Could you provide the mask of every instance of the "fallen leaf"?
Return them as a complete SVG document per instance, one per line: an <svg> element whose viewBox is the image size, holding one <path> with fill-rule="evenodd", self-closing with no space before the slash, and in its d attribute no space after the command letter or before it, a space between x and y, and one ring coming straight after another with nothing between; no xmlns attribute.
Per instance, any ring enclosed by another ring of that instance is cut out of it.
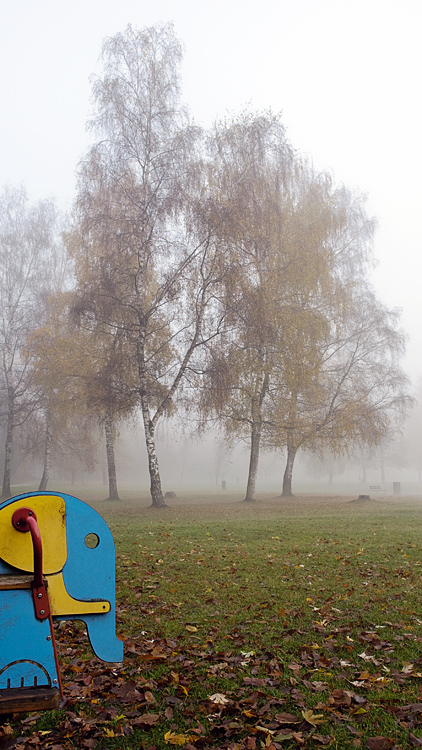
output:
<svg viewBox="0 0 422 750"><path fill-rule="evenodd" d="M160 714L146 713L139 716L134 719L132 719L131 724L134 726L147 725L151 726L155 724L160 718Z"/></svg>
<svg viewBox="0 0 422 750"><path fill-rule="evenodd" d="M229 703L229 701L224 694L217 693L207 697L211 702L217 705L223 705Z"/></svg>
<svg viewBox="0 0 422 750"><path fill-rule="evenodd" d="M256 725L255 728L258 732L259 731L263 732L267 734L267 736L270 736L274 735L274 731L271 730L265 727L258 725Z"/></svg>
<svg viewBox="0 0 422 750"><path fill-rule="evenodd" d="M285 724L298 723L300 722L300 719L296 716L292 714L286 712L282 712L275 715L276 720L281 724Z"/></svg>
<svg viewBox="0 0 422 750"><path fill-rule="evenodd" d="M378 736L368 738L366 743L366 747L370 750L389 750L395 745L395 741L390 738L386 737Z"/></svg>
<svg viewBox="0 0 422 750"><path fill-rule="evenodd" d="M164 739L167 744L172 744L181 746L193 742L198 738L193 735L178 734L171 731L169 731L164 735Z"/></svg>
<svg viewBox="0 0 422 750"><path fill-rule="evenodd" d="M315 727L319 724L323 723L324 719L324 715L322 714L313 714L313 712L310 708L309 710L303 710L301 713L303 718L310 724Z"/></svg>

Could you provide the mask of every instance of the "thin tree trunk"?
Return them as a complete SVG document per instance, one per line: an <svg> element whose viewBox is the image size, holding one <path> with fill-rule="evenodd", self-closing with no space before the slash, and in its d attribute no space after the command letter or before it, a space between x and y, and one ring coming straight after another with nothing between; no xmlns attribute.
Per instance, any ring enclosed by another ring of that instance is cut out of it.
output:
<svg viewBox="0 0 422 750"><path fill-rule="evenodd" d="M292 488L292 479L293 467L297 449L292 446L287 446L287 460L283 480L282 497L293 497Z"/></svg>
<svg viewBox="0 0 422 750"><path fill-rule="evenodd" d="M150 490L152 502L152 507L167 507L163 497L159 467L156 451L154 429L150 421L145 430L146 444L148 459L150 482Z"/></svg>
<svg viewBox="0 0 422 750"><path fill-rule="evenodd" d="M161 484L160 474L155 442L155 430L153 422L149 417L149 412L146 398L141 395L141 408L144 425L144 429L149 470L150 482L150 490L152 502L152 507L162 508L167 507L164 501Z"/></svg>
<svg viewBox="0 0 422 750"><path fill-rule="evenodd" d="M385 469L384 458L381 458L381 484L385 484Z"/></svg>
<svg viewBox="0 0 422 750"><path fill-rule="evenodd" d="M247 488L245 502L255 502L255 491L258 468L261 435L262 433L262 405L268 390L269 384L269 378L268 374L265 370L266 358L266 351L264 347L260 353L262 369L260 380L257 384L251 404L252 425L251 438L251 447L249 468Z"/></svg>
<svg viewBox="0 0 422 750"><path fill-rule="evenodd" d="M161 484L160 474L155 442L155 423L151 420L147 395L148 391L145 362L145 337L144 322L141 314L140 334L138 341L138 367L140 386L140 398L148 462L150 481L150 491L152 502L151 507L161 508L167 507L164 501Z"/></svg>
<svg viewBox="0 0 422 750"><path fill-rule="evenodd" d="M2 491L1 499L8 499L11 495L11 468L12 446L14 423L14 392L13 388L9 386L8 389L8 408L6 432L4 469Z"/></svg>
<svg viewBox="0 0 422 750"><path fill-rule="evenodd" d="M114 427L112 419L109 413L107 413L104 424L105 424L106 450L108 475L109 495L107 499L111 501L119 501L120 499L117 487L117 478L115 461L114 440L115 442L114 431Z"/></svg>
<svg viewBox="0 0 422 750"><path fill-rule="evenodd" d="M37 491L45 491L47 488L50 472L51 456L52 434L51 421L49 412L47 410L46 415L45 447L44 456L44 465L42 477Z"/></svg>
<svg viewBox="0 0 422 750"><path fill-rule="evenodd" d="M289 429L287 433L287 458L285 470L283 478L282 497L292 497L292 481L293 467L298 447L295 444L295 432L297 416L297 406L298 394L294 390L291 394L289 408Z"/></svg>
<svg viewBox="0 0 422 750"><path fill-rule="evenodd" d="M253 422L251 436L251 446L249 468L247 487L245 502L255 502L255 492L259 458L260 444L262 425L260 421L258 422Z"/></svg>

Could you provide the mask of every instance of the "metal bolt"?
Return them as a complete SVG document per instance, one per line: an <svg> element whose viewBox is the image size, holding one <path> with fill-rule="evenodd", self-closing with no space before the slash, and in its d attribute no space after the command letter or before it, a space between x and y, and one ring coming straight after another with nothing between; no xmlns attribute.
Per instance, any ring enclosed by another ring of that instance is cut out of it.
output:
<svg viewBox="0 0 422 750"><path fill-rule="evenodd" d="M53 679L53 683L57 683L57 679Z"/></svg>
<svg viewBox="0 0 422 750"><path fill-rule="evenodd" d="M51 640L51 636L50 635L46 637L46 640L49 641Z"/></svg>
<svg viewBox="0 0 422 750"><path fill-rule="evenodd" d="M40 610L40 614L43 615L45 614L45 610L41 609L43 610Z"/></svg>
<svg viewBox="0 0 422 750"><path fill-rule="evenodd" d="M42 594L40 591L37 595L37 596L40 600L42 598Z"/></svg>

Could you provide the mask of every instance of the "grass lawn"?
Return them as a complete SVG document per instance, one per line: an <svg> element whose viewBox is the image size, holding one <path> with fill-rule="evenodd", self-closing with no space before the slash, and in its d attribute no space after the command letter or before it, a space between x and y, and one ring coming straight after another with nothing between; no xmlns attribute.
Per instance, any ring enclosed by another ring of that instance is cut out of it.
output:
<svg viewBox="0 0 422 750"><path fill-rule="evenodd" d="M382 498L360 503L351 498L304 496L287 501L264 496L255 504L240 503L240 494L216 497L189 496L171 501L171 507L161 512L148 507L147 498L115 504L92 502L110 525L116 542L118 607L117 632L125 640L125 660L122 666L104 664L92 656L80 622L58 628L64 687L68 702L62 710L30 717L10 717L0 732L0 748L144 748L260 748L367 748L374 750L422 746L422 499Z"/></svg>

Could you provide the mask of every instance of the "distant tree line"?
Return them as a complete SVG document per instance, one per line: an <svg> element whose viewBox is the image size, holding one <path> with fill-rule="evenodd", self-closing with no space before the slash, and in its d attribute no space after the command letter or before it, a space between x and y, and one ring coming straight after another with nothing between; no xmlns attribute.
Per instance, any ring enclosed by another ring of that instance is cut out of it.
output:
<svg viewBox="0 0 422 750"><path fill-rule="evenodd" d="M135 413L143 421L153 506L164 506L156 444L156 423L180 411L202 431L218 424L229 440L245 438L251 447L245 500L254 501L260 449L274 449L287 454L282 495L291 495L294 460L299 449L319 454L340 454L356 446L378 446L397 430L411 402L408 381L399 364L405 345L397 314L378 301L369 283L375 221L367 215L364 195L335 184L329 172L316 172L310 160L292 149L279 115L247 111L217 123L207 133L193 123L180 101L181 45L170 24L136 31L131 26L103 43L103 71L93 84L94 115L90 125L97 139L79 164L77 194L71 218L60 219L51 201L30 205L23 189L5 188L0 199L1 417L5 430L5 458L2 497L9 497L13 434L24 425L29 448L43 455L44 470L40 488L47 488L52 456L78 455L88 469L93 464L98 427L105 433L110 499L119 499L113 446L119 421Z"/></svg>

